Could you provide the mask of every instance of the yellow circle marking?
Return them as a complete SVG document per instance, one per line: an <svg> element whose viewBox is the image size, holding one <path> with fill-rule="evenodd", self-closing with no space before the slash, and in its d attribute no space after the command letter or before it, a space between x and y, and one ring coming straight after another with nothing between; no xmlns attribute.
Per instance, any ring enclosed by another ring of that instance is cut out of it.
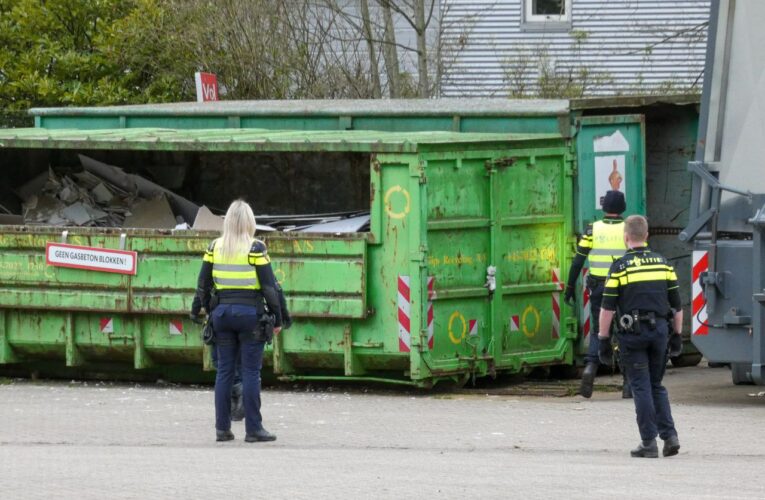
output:
<svg viewBox="0 0 765 500"><path fill-rule="evenodd" d="M539 311L531 305L530 305L525 308L522 314L521 322L524 335L530 338L534 337L540 328L541 319ZM533 314L535 322L533 330L529 330L527 323L527 318L529 314Z"/></svg>
<svg viewBox="0 0 765 500"><path fill-rule="evenodd" d="M286 275L285 271L280 268L278 268L274 270L274 274L277 281L281 284L286 280Z"/></svg>
<svg viewBox="0 0 765 500"><path fill-rule="evenodd" d="M450 340L455 344L460 344L463 338L464 339L467 332L467 323L463 315L457 311L454 311L450 317L448 325L448 331ZM455 336L452 328L454 322L458 317L462 324L462 330L459 336Z"/></svg>
<svg viewBox="0 0 765 500"><path fill-rule="evenodd" d="M384 197L384 203L387 214L392 218L397 219L402 219L409 213L411 206L411 201L409 192L398 184L388 189ZM394 193L401 193L405 199L405 205L403 209L399 211L393 211L390 199Z"/></svg>

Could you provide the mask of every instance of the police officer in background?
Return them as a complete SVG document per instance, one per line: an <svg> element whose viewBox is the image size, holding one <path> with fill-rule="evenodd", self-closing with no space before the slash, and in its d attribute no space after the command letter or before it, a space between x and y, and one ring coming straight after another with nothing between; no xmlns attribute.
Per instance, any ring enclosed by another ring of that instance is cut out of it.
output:
<svg viewBox="0 0 765 500"><path fill-rule="evenodd" d="M641 442L637 448L631 451L631 457L658 458L657 435L664 441L663 456L672 456L678 453L680 445L671 412L668 394L662 383L668 357L679 355L682 348L681 330L683 317L677 277L673 268L662 256L647 247L648 225L645 217L634 215L627 218L624 225L624 241L628 249L625 255L611 265L605 287L600 315L599 350L601 362L608 363L613 353L609 326L615 315L618 315L620 352L623 366L631 383ZM672 317L674 331L670 337L667 320L671 311L675 313Z"/></svg>
<svg viewBox="0 0 765 500"><path fill-rule="evenodd" d="M565 303L571 307L575 305L574 296L576 283L586 259L589 259L590 268L586 285L590 294L590 307L592 322L588 351L585 357L586 364L581 383L580 392L583 397L591 398L594 380L599 366L597 333L599 329L599 316L605 280L611 264L623 255L626 249L623 238L624 224L621 214L627 209L623 192L612 190L607 192L601 204L605 215L603 219L588 226L585 233L578 242L576 253L569 272L564 298ZM629 384L625 376L623 388L623 397L630 397Z"/></svg>
<svg viewBox="0 0 765 500"><path fill-rule="evenodd" d="M196 296L192 306L191 317L197 317L202 307L209 312L216 336L217 368L215 387L215 424L217 442L235 439L231 429L232 386L238 357L241 364L242 388L245 417L246 442L272 441L277 438L262 426L260 390L260 373L265 344L271 340L270 336L281 332L282 314L278 287L264 243L254 238L256 223L251 207L245 201L237 200L231 204L225 216L222 236L212 242L204 256L199 275ZM216 292L214 298L210 298L213 286Z"/></svg>

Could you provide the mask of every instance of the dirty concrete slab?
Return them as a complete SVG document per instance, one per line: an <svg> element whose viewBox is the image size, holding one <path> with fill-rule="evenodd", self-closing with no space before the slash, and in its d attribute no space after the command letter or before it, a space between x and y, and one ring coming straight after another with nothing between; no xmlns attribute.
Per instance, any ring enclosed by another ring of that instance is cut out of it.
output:
<svg viewBox="0 0 765 500"><path fill-rule="evenodd" d="M678 457L654 460L630 459L628 451L638 440L631 400L622 400L618 392L596 392L593 398L489 395L485 389L456 393L433 393L352 387L298 385L264 390L264 423L279 436L275 443L245 444L242 422L232 424L237 441L215 444L211 387L7 380L0 390L0 461L3 465L0 498L120 498L175 497L202 498L220 494L221 485L233 496L289 498L605 498L763 498L765 487L760 480L765 458L765 441L761 429L765 408L765 397L756 397L756 388L731 386L728 370L698 367L668 370L667 382L683 447ZM600 377L603 386L618 384L618 378Z"/></svg>
<svg viewBox="0 0 765 500"><path fill-rule="evenodd" d="M162 194L150 200L138 200L130 207L130 213L125 219L124 223L125 227L145 228L172 229L177 223L176 219L165 195Z"/></svg>

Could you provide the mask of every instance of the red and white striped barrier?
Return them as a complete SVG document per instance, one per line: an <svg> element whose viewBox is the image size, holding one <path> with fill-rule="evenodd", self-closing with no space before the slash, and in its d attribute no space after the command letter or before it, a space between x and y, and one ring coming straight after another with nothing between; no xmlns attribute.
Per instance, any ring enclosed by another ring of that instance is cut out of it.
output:
<svg viewBox="0 0 765 500"><path fill-rule="evenodd" d="M399 352L410 352L411 348L411 326L410 322L411 306L410 276L399 275L397 284L398 290L397 294L398 312L399 348ZM434 346L434 318L433 301L436 297L436 293L434 287L434 277L430 276L427 280L428 297L427 308L427 345L431 350Z"/></svg>
<svg viewBox="0 0 765 500"><path fill-rule="evenodd" d="M706 304L703 294L703 288L701 284L701 273L708 271L708 251L692 251L692 335L708 335Z"/></svg>
<svg viewBox="0 0 765 500"><path fill-rule="evenodd" d="M427 308L427 340L428 348L432 350L434 347L434 318L433 301L436 296L434 285L435 278L433 276L429 276L427 282L428 297Z"/></svg>
<svg viewBox="0 0 765 500"><path fill-rule="evenodd" d="M398 318L399 340L399 352L409 352L411 347L410 312L411 307L410 278L409 276L398 275Z"/></svg>
<svg viewBox="0 0 765 500"><path fill-rule="evenodd" d="M557 285L556 287L557 291L552 294L552 338L557 340L560 336L560 291L563 290L563 283L559 280L560 272L558 268L553 268L551 273L552 275L552 281Z"/></svg>
<svg viewBox="0 0 765 500"><path fill-rule="evenodd" d="M582 326L583 337L585 338L590 334L591 328L591 320L590 315L591 311L590 298L590 293L586 284L589 273L589 269L585 267L582 272L582 276L581 280L582 284L582 302L580 319Z"/></svg>

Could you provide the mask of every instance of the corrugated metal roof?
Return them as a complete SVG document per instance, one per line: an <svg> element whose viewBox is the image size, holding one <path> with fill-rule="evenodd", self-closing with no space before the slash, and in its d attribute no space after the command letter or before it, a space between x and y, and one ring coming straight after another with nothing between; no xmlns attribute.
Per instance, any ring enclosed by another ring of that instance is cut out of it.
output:
<svg viewBox="0 0 765 500"><path fill-rule="evenodd" d="M36 116L90 116L107 115L132 116L136 115L149 116L186 116L193 115L216 116L246 116L286 115L317 116L325 115L366 116L402 115L452 116L457 115L467 116L546 115L562 115L568 113L568 101L563 99L558 100L544 99L515 99L460 98L456 99L434 99L318 100L223 101L200 103L175 103L96 107L35 108L29 112Z"/></svg>
<svg viewBox="0 0 765 500"><path fill-rule="evenodd" d="M314 151L381 152L416 152L422 146L455 145L455 149L472 144L508 144L513 142L562 138L557 134L506 134L484 133L430 132L401 133L351 130L347 131L280 131L257 129L215 129L199 130L148 128L90 130L28 128L24 129L0 129L0 148L108 149L203 151Z"/></svg>
<svg viewBox="0 0 765 500"><path fill-rule="evenodd" d="M706 46L706 23L709 17L709 0L572 0L570 27L524 24L522 18L523 0L441 0L443 16L444 36L447 46L458 47L452 55L454 60L444 70L442 95L447 97L510 95L522 85L533 88L537 85L542 50L546 50L547 62L554 66L558 75L566 76L572 70L577 82L577 70L587 71L590 88L586 95L629 93L644 93L662 88L666 91L681 88L686 90L695 83L700 87Z"/></svg>

